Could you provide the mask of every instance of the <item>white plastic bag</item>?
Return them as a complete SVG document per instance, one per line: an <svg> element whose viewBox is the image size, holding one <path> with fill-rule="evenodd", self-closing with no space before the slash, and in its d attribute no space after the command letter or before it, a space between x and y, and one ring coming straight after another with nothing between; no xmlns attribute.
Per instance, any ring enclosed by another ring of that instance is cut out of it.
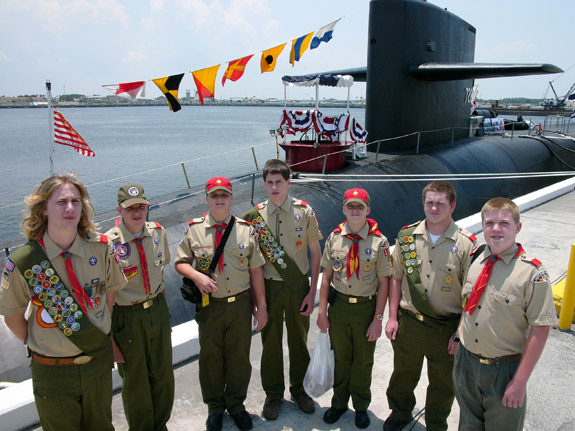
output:
<svg viewBox="0 0 575 431"><path fill-rule="evenodd" d="M332 388L334 380L334 368L335 364L334 353L330 346L329 334L320 332L307 369L303 384L306 393L312 397L317 398Z"/></svg>

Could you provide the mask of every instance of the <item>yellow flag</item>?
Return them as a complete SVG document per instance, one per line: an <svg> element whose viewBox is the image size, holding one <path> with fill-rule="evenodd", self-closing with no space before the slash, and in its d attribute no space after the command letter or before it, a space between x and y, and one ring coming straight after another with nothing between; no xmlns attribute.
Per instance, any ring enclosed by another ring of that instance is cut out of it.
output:
<svg viewBox="0 0 575 431"><path fill-rule="evenodd" d="M275 47L262 52L261 61L261 73L274 71L276 65L277 59L283 50L287 43L283 44Z"/></svg>
<svg viewBox="0 0 575 431"><path fill-rule="evenodd" d="M179 86L184 74L174 75L162 78L154 79L152 80L158 87L166 97L170 108L174 112L180 111L181 107L178 101L178 94Z"/></svg>
<svg viewBox="0 0 575 431"><path fill-rule="evenodd" d="M200 99L202 105L204 105L204 97L213 98L215 94L215 81L218 70L221 65L217 65L209 68L199 70L192 72L192 74L198 90L198 95Z"/></svg>

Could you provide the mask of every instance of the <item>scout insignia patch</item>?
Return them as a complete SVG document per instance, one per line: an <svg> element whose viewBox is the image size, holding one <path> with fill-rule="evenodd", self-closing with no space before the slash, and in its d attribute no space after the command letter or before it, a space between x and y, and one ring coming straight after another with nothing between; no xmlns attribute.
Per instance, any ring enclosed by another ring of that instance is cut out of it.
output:
<svg viewBox="0 0 575 431"><path fill-rule="evenodd" d="M210 262L209 259L205 258L200 258L198 262L198 265L200 269L204 271L208 269L209 267Z"/></svg>
<svg viewBox="0 0 575 431"><path fill-rule="evenodd" d="M534 282L542 282L546 281L549 282L550 278L548 273L546 270L542 270L544 271L541 271L537 274L536 275L534 279Z"/></svg>
<svg viewBox="0 0 575 431"><path fill-rule="evenodd" d="M130 255L131 253L131 248L129 243L115 243L114 247L116 254L119 258L123 260L127 259Z"/></svg>
<svg viewBox="0 0 575 431"><path fill-rule="evenodd" d="M335 259L333 263L333 270L337 272L338 272L342 270L342 263L339 259Z"/></svg>

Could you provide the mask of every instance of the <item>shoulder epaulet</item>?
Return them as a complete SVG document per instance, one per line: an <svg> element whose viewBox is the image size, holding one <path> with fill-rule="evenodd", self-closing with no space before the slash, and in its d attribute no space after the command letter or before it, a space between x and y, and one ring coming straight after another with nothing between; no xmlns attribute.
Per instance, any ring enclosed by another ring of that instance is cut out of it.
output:
<svg viewBox="0 0 575 431"><path fill-rule="evenodd" d="M531 263L532 264L536 267L538 267L542 265L542 262L535 258L534 258L530 260L529 261L526 257L524 260Z"/></svg>
<svg viewBox="0 0 575 431"><path fill-rule="evenodd" d="M301 206L306 207L308 206L308 203L305 201L299 199L293 198L292 200L292 204Z"/></svg>
<svg viewBox="0 0 575 431"><path fill-rule="evenodd" d="M152 222L155 227L155 228L159 229L163 229L163 226L157 222Z"/></svg>
<svg viewBox="0 0 575 431"><path fill-rule="evenodd" d="M419 224L420 222L421 224L421 221L417 221L417 222L407 225L401 228L401 230L407 229L408 228L413 227Z"/></svg>
<svg viewBox="0 0 575 431"><path fill-rule="evenodd" d="M195 218L189 221L188 224L190 226L194 224L203 222L206 219L203 217L197 217L199 218Z"/></svg>
<svg viewBox="0 0 575 431"><path fill-rule="evenodd" d="M342 232L344 226L346 222L345 220L344 222L340 223L333 231L333 233L338 233Z"/></svg>
<svg viewBox="0 0 575 431"><path fill-rule="evenodd" d="M115 219L116 226L118 226L119 228L122 219L123 218L119 217Z"/></svg>
<svg viewBox="0 0 575 431"><path fill-rule="evenodd" d="M368 218L366 220L369 226L368 235L375 235L380 237L384 235L378 230L378 225L376 221L372 219Z"/></svg>
<svg viewBox="0 0 575 431"><path fill-rule="evenodd" d="M261 210L265 208L267 204L267 201L263 201L265 202L262 202L258 204L257 204L255 208L258 210Z"/></svg>
<svg viewBox="0 0 575 431"><path fill-rule="evenodd" d="M105 244L107 244L109 240L107 235L103 234L96 233L85 238L89 242L99 242Z"/></svg>
<svg viewBox="0 0 575 431"><path fill-rule="evenodd" d="M463 235L468 238L474 243L477 241L477 237L473 234L466 230L466 229L459 227L459 232Z"/></svg>
<svg viewBox="0 0 575 431"><path fill-rule="evenodd" d="M249 226L251 226L251 223L241 218L237 217L235 219L237 223L241 223L245 224Z"/></svg>

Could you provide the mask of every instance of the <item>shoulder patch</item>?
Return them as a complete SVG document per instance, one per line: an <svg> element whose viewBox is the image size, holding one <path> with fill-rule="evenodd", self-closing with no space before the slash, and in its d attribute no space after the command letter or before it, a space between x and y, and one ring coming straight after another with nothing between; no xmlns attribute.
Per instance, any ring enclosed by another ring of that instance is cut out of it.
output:
<svg viewBox="0 0 575 431"><path fill-rule="evenodd" d="M535 276L533 281L536 282L549 282L550 280L550 278L548 272L545 270L538 272Z"/></svg>

